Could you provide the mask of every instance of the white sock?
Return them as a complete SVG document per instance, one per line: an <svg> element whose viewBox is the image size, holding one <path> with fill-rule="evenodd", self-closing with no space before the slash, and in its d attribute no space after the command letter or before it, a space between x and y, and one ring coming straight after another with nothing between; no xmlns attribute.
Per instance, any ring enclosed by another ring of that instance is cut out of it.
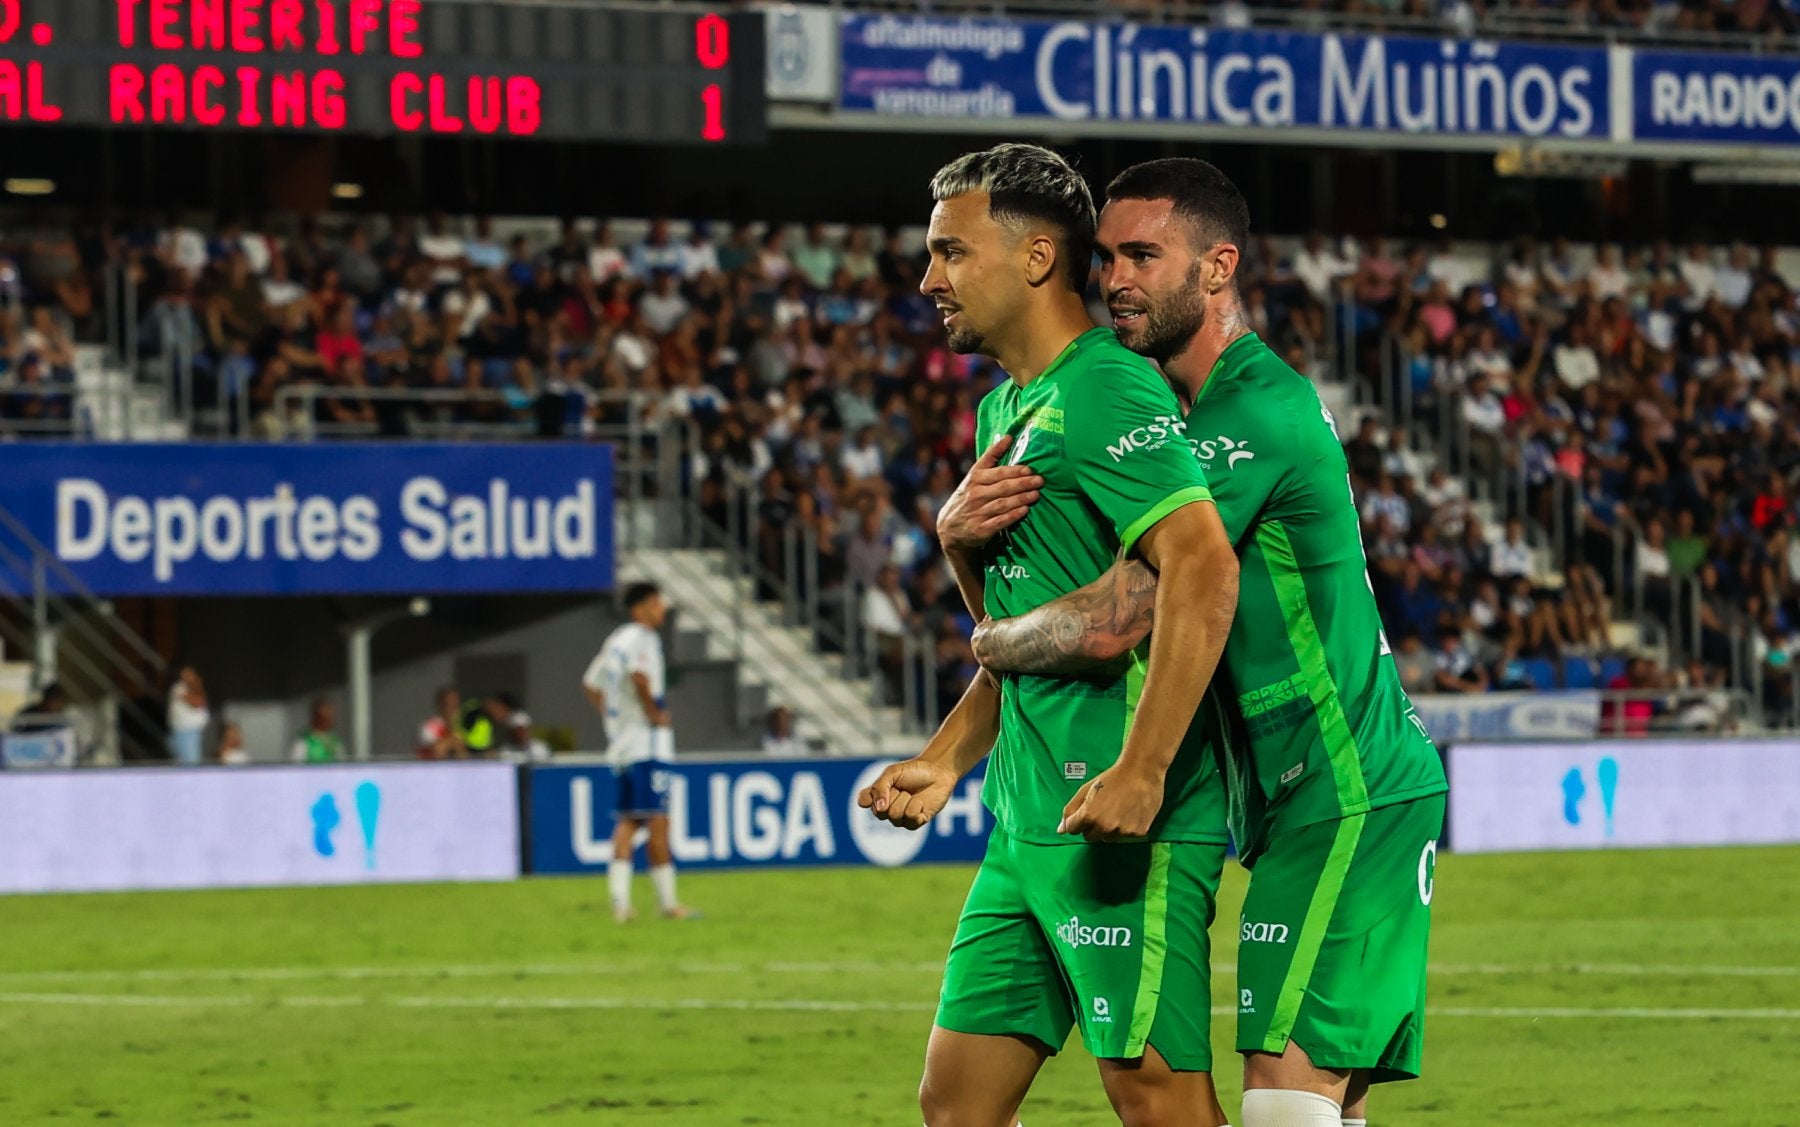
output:
<svg viewBox="0 0 1800 1127"><path fill-rule="evenodd" d="M608 865L608 882L612 903L615 908L626 908L630 906L630 888L633 870L632 863L629 859L624 860L614 859Z"/></svg>
<svg viewBox="0 0 1800 1127"><path fill-rule="evenodd" d="M1342 1119L1343 1127L1368 1127L1368 1121L1365 1119Z"/></svg>
<svg viewBox="0 0 1800 1127"><path fill-rule="evenodd" d="M661 909L667 911L672 910L678 906L676 891L676 870L673 862L664 865L652 866L649 871L652 883L657 895Z"/></svg>
<svg viewBox="0 0 1800 1127"><path fill-rule="evenodd" d="M1242 1121L1244 1127L1341 1127L1341 1105L1324 1096L1308 1092L1274 1089L1252 1089L1244 1093Z"/></svg>

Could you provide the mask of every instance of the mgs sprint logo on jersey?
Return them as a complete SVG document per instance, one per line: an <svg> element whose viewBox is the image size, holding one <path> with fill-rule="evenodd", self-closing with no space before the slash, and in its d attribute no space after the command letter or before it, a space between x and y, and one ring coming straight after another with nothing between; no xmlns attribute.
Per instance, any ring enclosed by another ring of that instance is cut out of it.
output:
<svg viewBox="0 0 1800 1127"><path fill-rule="evenodd" d="M1240 462L1253 459L1256 455L1249 448L1248 441L1238 441L1221 435L1214 439L1202 440L1194 443L1194 450L1197 458L1201 461L1203 469L1210 471L1215 460L1222 456L1226 459L1227 469L1235 469Z"/></svg>
<svg viewBox="0 0 1800 1127"><path fill-rule="evenodd" d="M1117 947L1125 948L1133 946L1133 933L1129 927L1095 927L1083 925L1078 916L1072 916L1068 921L1057 923L1056 934L1058 940L1071 948L1092 947Z"/></svg>
<svg viewBox="0 0 1800 1127"><path fill-rule="evenodd" d="M1150 423L1133 429L1119 436L1115 443L1108 444L1106 450L1115 463L1122 461L1127 455L1140 450L1156 450L1185 434L1187 426L1180 417L1172 415L1158 415Z"/></svg>

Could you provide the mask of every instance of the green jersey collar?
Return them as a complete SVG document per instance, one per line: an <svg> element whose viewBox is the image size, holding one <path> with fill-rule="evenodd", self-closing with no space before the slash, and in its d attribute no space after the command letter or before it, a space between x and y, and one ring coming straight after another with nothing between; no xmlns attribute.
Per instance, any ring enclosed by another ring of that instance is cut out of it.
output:
<svg viewBox="0 0 1800 1127"><path fill-rule="evenodd" d="M1256 353L1267 349L1256 332L1250 330L1226 347L1217 360L1195 401L1195 406L1209 394L1216 385L1233 377L1247 367Z"/></svg>

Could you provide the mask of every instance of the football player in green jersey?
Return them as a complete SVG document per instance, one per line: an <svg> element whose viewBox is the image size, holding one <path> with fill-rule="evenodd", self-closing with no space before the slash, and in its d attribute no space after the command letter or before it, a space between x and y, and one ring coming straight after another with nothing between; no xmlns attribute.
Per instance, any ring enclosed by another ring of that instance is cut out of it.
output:
<svg viewBox="0 0 1800 1127"><path fill-rule="evenodd" d="M1242 1127L1363 1126L1370 1083L1417 1077L1422 1050L1426 957L1437 842L1444 821L1445 776L1435 749L1400 685L1369 584L1348 468L1329 413L1307 382L1247 327L1237 298L1236 267L1249 227L1248 209L1233 183L1211 165L1195 160L1159 160L1124 171L1110 187L1098 237L1106 295L1120 343L1159 363L1185 405L1188 432L1241 561L1240 595L1217 686L1232 735L1226 766L1233 834L1253 875L1239 930L1239 1049L1246 1056ZM1142 639L1159 585L1136 563L1038 611L1008 620L988 620L977 631L976 654L988 669L1016 674L1105 662ZM979 470L966 483L970 512L1004 527L1031 483ZM1169 627L1159 601L1153 605L1157 632Z"/></svg>
<svg viewBox="0 0 1800 1127"><path fill-rule="evenodd" d="M1170 626L1114 660L1078 674L980 677L921 756L886 770L859 799L879 816L916 829L939 810L962 774L991 749L983 797L997 822L952 943L920 1094L928 1127L1010 1127L1041 1064L1078 1026L1119 1120L1134 1127L1216 1127L1224 1118L1212 1089L1207 938L1226 840L1223 786L1215 764L1216 717L1188 732L1218 659L1235 602L1236 558L1210 500L1203 472L1181 433L1178 402L1156 370L1091 322L1082 299L1091 259L1094 213L1086 183L1059 156L1031 145L1004 145L954 161L934 177L929 270L920 288L941 309L952 349L995 357L1010 376L982 401L978 426L981 444L1042 480L1031 515L976 552L949 551L961 588L975 614L1018 615L1090 583L1122 556L1141 559L1164 579L1155 609Z"/></svg>

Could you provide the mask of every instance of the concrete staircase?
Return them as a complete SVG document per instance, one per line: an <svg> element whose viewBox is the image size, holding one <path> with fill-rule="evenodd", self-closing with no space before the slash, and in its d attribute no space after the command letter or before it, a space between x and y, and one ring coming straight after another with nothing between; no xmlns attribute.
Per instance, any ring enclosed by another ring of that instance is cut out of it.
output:
<svg viewBox="0 0 1800 1127"><path fill-rule="evenodd" d="M190 436L186 420L171 417L166 389L158 386L138 384L130 371L110 361L105 346L80 344L75 351L75 416L79 432L103 441L180 441Z"/></svg>
<svg viewBox="0 0 1800 1127"><path fill-rule="evenodd" d="M843 656L817 652L810 630L783 625L781 604L756 602L751 578L729 575L727 553L717 550L669 549L622 549L619 554L618 585L639 581L656 581L675 608L677 631L671 656L673 665L737 663L737 698L729 703L741 727L759 727L768 708L783 706L797 714L797 734L826 754L904 756L917 752L925 738L904 733L900 709L873 705L873 684L866 678L847 680L842 676Z"/></svg>

